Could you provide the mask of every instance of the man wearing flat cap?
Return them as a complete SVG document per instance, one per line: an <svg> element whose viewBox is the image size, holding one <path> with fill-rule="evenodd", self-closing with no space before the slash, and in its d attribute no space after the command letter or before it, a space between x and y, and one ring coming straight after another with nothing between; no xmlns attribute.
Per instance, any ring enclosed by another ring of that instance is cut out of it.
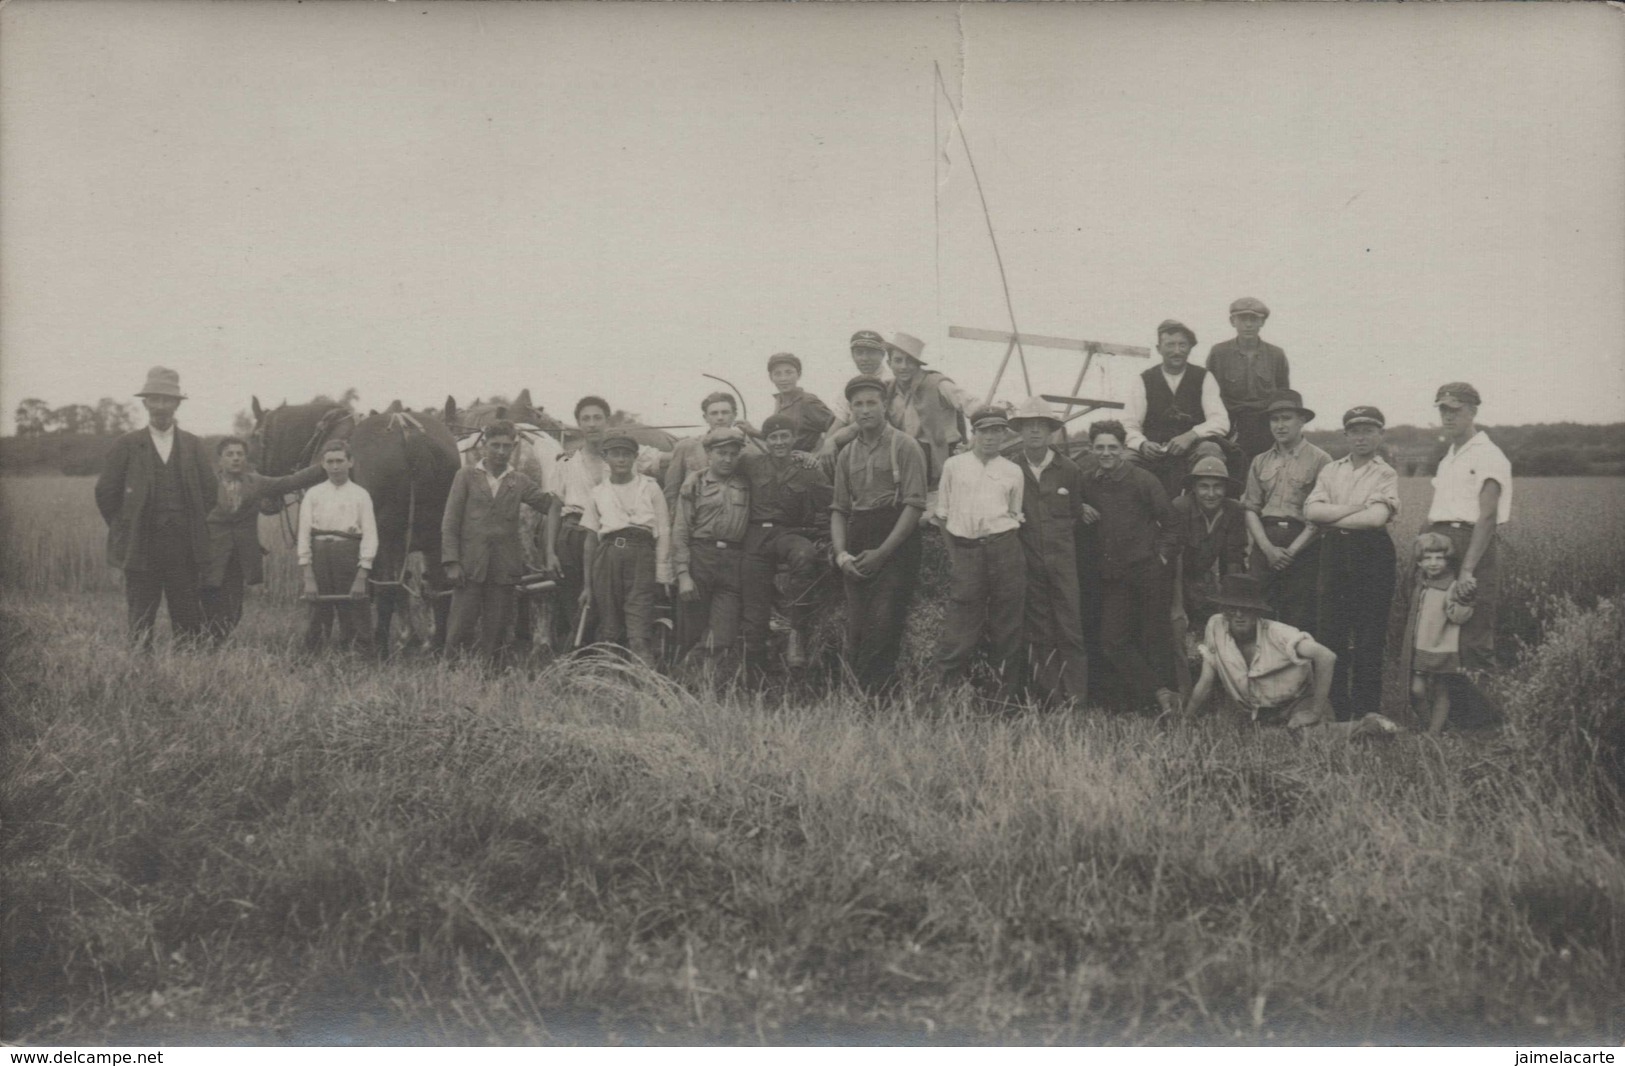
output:
<svg viewBox="0 0 1625 1066"><path fill-rule="evenodd" d="M210 557L209 534L206 518L217 502L218 483L205 447L198 437L177 427L174 416L184 397L176 370L153 366L139 395L149 415L149 427L120 436L109 452L94 492L98 507L108 525L107 556L109 565L124 571L131 641L150 650L159 603L166 603L174 637L193 641L202 635L204 622L199 590L200 576Z"/></svg>
<svg viewBox="0 0 1625 1066"><path fill-rule="evenodd" d="M857 375L876 377L889 387L886 364L886 344L881 335L874 330L859 330L852 335L849 343L850 353ZM841 444L850 439L851 434L847 433L837 440L837 434L852 425L851 413L844 399L839 397L829 405L835 419L826 432L819 458L826 462L832 461Z"/></svg>
<svg viewBox="0 0 1625 1066"><path fill-rule="evenodd" d="M937 651L939 683L948 687L965 680L979 646L987 644L989 665L999 688L1018 688L1026 580L1025 560L1018 532L1023 520L1024 475L1019 467L999 453L1010 432L1004 409L984 406L971 414L973 448L948 458L945 463L934 512L941 525L951 569L950 594Z"/></svg>
<svg viewBox="0 0 1625 1066"><path fill-rule="evenodd" d="M795 668L806 665L806 627L812 612L811 591L827 558L827 524L832 492L822 464L806 466L793 459L794 428L790 420L776 413L763 421L767 453L743 456L740 467L749 483L749 524L746 532L742 624L747 663L754 667L764 664L770 637L776 573L781 563L786 571L785 614L790 623L785 652L786 665Z"/></svg>
<svg viewBox="0 0 1625 1066"><path fill-rule="evenodd" d="M744 548L749 516L750 484L737 468L747 440L738 426L714 427L702 438L709 464L706 469L689 475L678 494L676 510L672 516L672 562L679 593L677 661L692 653L711 660L733 652L739 635L744 573Z"/></svg>
<svg viewBox="0 0 1625 1066"><path fill-rule="evenodd" d="M1439 387L1434 400L1449 447L1432 480L1433 495L1428 514L1429 530L1449 537L1459 563L1457 584L1463 594L1472 596L1473 617L1461 627L1460 656L1469 676L1495 669L1495 640L1499 595L1497 560L1497 533L1510 520L1513 485L1511 465L1504 453L1475 423L1481 400L1478 390L1466 382L1455 382Z"/></svg>
<svg viewBox="0 0 1625 1066"><path fill-rule="evenodd" d="M1217 378L1222 400L1229 415L1232 438L1241 451L1230 456L1231 474L1239 480L1244 479L1250 460L1273 447L1266 408L1275 391L1290 389L1290 367L1284 350L1261 340L1260 332L1270 313L1263 301L1244 296L1230 304L1230 322L1237 332L1235 338L1213 345L1205 369Z"/></svg>
<svg viewBox="0 0 1625 1066"><path fill-rule="evenodd" d="M1331 697L1338 721L1348 721L1380 710L1386 633L1396 578L1396 552L1388 527L1400 510L1397 472L1376 452L1383 440L1385 417L1377 407L1361 404L1343 414L1344 433L1350 448L1349 455L1324 465L1304 506L1305 516L1321 533L1315 635L1338 656Z"/></svg>
<svg viewBox="0 0 1625 1066"><path fill-rule="evenodd" d="M789 420L794 428L794 450L810 454L816 453L826 432L834 421L835 416L819 397L799 387L803 367L800 359L792 353L781 352L770 356L767 365L769 376L775 388L775 413Z"/></svg>
<svg viewBox="0 0 1625 1066"><path fill-rule="evenodd" d="M846 660L860 686L871 693L893 686L902 636L918 578L922 550L917 528L927 505L926 459L918 443L888 423L885 416L886 385L880 378L860 374L849 381L844 392L857 429L854 439L842 448L835 461L831 513L832 552L843 579L847 609Z"/></svg>
<svg viewBox="0 0 1625 1066"><path fill-rule="evenodd" d="M1170 500L1182 493L1184 477L1198 452L1222 458L1224 454L1218 442L1230 431L1230 418L1221 397L1217 379L1204 368L1188 362L1197 340L1193 330L1173 318L1158 324L1156 348L1162 363L1141 373L1138 387L1131 389L1126 399L1123 423L1127 432L1126 448L1129 459L1159 476Z"/></svg>

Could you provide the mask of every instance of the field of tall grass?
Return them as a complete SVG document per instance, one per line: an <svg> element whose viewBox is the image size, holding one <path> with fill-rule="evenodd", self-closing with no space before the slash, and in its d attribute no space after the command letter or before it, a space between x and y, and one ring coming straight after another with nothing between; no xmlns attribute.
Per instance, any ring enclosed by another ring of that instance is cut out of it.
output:
<svg viewBox="0 0 1625 1066"><path fill-rule="evenodd" d="M1093 714L994 713L968 702L871 704L847 695L695 694L650 673L592 660L492 675L427 659L299 661L287 549L275 548L270 589L252 599L239 640L221 653L125 653L122 597L100 562L102 532L83 480L0 481L5 510L0 686L7 742L0 756L0 935L6 1039L31 1041L344 1043L603 1042L1617 1043L1625 1037L1625 839L1614 792L1621 764L1625 560L1618 545L1625 482L1601 480L1519 482L1519 524L1507 532L1508 634L1530 645L1501 688L1510 719L1499 733L1346 746L1208 719L1176 723ZM1401 533L1419 523L1426 483L1407 483Z"/></svg>

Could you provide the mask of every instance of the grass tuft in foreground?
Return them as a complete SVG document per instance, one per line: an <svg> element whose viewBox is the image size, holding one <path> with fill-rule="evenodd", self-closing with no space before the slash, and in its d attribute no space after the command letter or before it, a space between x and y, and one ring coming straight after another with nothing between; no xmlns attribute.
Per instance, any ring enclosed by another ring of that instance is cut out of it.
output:
<svg viewBox="0 0 1625 1066"><path fill-rule="evenodd" d="M1406 738L1369 747L1326 745L1210 720L1173 725L1099 716L989 715L968 704L875 706L837 695L802 706L739 695L702 699L641 670L590 662L495 678L430 662L294 664L272 639L210 655L126 656L116 600L86 594L4 607L3 923L7 1039L364 1042L646 1041L1501 1042L1617 1043L1625 1034L1625 860L1591 776L1598 764L1563 721L1592 722L1593 702L1625 684L1619 660L1586 640L1618 640L1618 602L1555 627L1552 665L1522 671L1514 727L1494 740ZM1593 670L1577 683L1561 655Z"/></svg>

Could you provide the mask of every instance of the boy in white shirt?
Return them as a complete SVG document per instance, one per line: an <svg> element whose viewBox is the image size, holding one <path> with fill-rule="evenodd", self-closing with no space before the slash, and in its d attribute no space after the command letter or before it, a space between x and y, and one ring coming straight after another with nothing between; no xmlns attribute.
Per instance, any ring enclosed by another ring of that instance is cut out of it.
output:
<svg viewBox="0 0 1625 1066"><path fill-rule="evenodd" d="M352 463L348 442L337 439L322 447L321 464L329 479L307 491L300 509L297 542L298 559L303 575L304 597L310 600L319 595L348 594L351 603L311 602L305 641L306 651L318 652L326 641L335 617L339 625L340 643L368 653L373 645L367 598L367 582L379 544L372 501L367 491L349 479Z"/></svg>
<svg viewBox="0 0 1625 1066"><path fill-rule="evenodd" d="M1025 556L1017 533L1022 521L1023 472L999 452L1009 433L1008 419L1001 408L983 407L972 414L973 450L949 457L944 464L934 515L943 527L947 553L951 562L951 594L936 655L941 685L951 685L963 680L985 632L990 646L989 663L1002 685L1017 682L1016 656L1021 652L1026 582Z"/></svg>
<svg viewBox="0 0 1625 1066"><path fill-rule="evenodd" d="M600 451L609 468L609 478L591 488L579 525L584 532L583 570L588 579L579 599L581 609L594 612L599 640L622 645L646 665L654 665L653 629L656 584L671 586L672 576L669 516L664 494L655 479L634 471L639 446L631 437L613 433L604 438Z"/></svg>

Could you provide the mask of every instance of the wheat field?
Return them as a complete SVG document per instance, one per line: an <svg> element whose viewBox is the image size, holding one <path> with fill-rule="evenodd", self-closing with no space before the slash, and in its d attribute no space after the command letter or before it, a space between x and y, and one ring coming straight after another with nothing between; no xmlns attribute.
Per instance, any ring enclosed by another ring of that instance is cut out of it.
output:
<svg viewBox="0 0 1625 1066"><path fill-rule="evenodd" d="M1339 746L1206 718L1189 722L987 709L965 699L875 705L847 695L690 691L648 672L591 660L490 674L417 657L381 666L351 658L299 659L290 552L269 522L270 572L232 646L218 653L127 654L118 577L101 566L102 530L85 479L3 480L4 773L0 783L5 1039L145 1043L1351 1043L1613 1043L1625 1038L1625 839L1609 784L1620 757L1624 479L1521 481L1505 554L1508 646L1527 645L1502 687L1510 722L1498 733ZM1400 534L1420 523L1426 483L1406 482Z"/></svg>

